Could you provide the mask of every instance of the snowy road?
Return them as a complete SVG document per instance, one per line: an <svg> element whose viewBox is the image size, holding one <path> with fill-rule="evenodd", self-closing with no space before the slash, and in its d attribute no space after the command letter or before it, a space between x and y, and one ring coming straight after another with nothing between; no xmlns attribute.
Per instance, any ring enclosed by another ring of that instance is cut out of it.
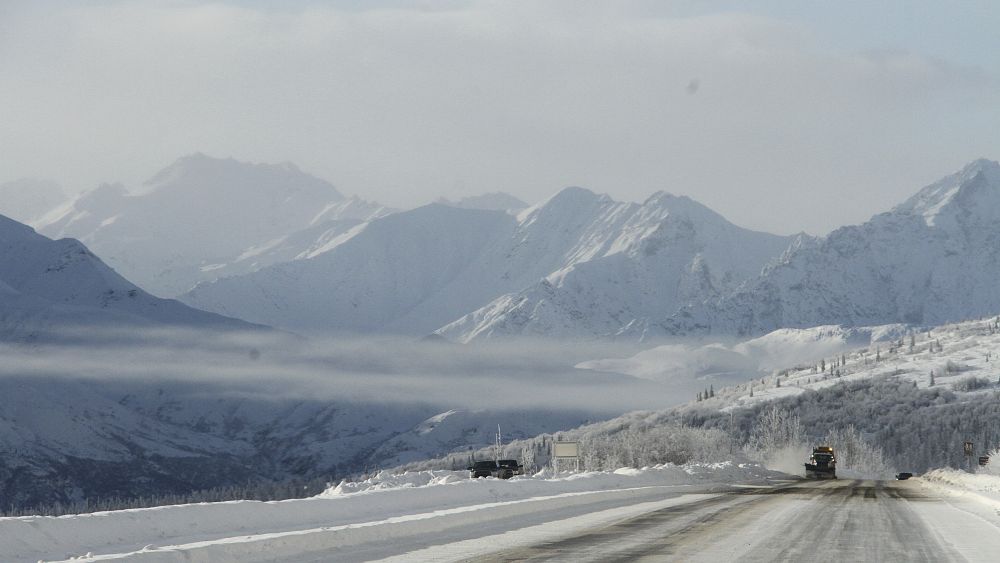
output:
<svg viewBox="0 0 1000 563"><path fill-rule="evenodd" d="M914 482L840 480L836 481L797 483L789 486L750 488L697 502L660 509L607 526L534 545L472 557L476 561L502 562L517 561L825 561L996 561L1000 556L1000 532L997 507L940 495Z"/></svg>
<svg viewBox="0 0 1000 563"><path fill-rule="evenodd" d="M269 503L239 502L178 506L61 517L0 518L0 561L35 561L42 560L175 562L331 562L379 561L386 563L437 561L837 561L1000 561L1000 495L995 478L947 471L904 482L849 480L819 482L778 480L747 466L724 465L680 468L674 466L512 481L455 479L455 474L417 474L399 479L429 479L437 483L344 493L338 490L317 498Z"/></svg>

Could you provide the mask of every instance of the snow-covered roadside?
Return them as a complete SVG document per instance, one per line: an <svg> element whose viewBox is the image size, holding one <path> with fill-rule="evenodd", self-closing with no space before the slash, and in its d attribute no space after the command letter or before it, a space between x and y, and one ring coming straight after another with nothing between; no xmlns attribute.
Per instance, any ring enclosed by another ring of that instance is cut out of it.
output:
<svg viewBox="0 0 1000 563"><path fill-rule="evenodd" d="M1000 477L986 474L971 474L953 469L935 469L912 480L927 497L939 499L943 502L909 502L911 509L925 521L933 524L930 529L943 545L948 545L967 561L994 561L1000 548Z"/></svg>
<svg viewBox="0 0 1000 563"><path fill-rule="evenodd" d="M921 476L918 482L924 487L944 496L955 497L961 497L983 503L1000 512L1000 476L991 474L973 474L953 469L935 469Z"/></svg>
<svg viewBox="0 0 1000 563"><path fill-rule="evenodd" d="M424 472L394 476L379 476L361 483L339 485L314 498L275 502L246 501L172 506L59 517L0 518L0 552L10 561L58 560L87 555L83 560L138 559L145 561L267 559L271 550L278 550L283 557L350 544L391 541L396 533L410 537L438 533L444 529L495 520L501 513L509 519L511 529L516 529L521 516L558 509L567 517L589 512L594 505L614 499L649 500L654 493L664 497L707 491L714 484L757 483L782 476L756 466L726 464L665 466L553 477L542 475L505 481L493 479L469 480L464 472Z"/></svg>

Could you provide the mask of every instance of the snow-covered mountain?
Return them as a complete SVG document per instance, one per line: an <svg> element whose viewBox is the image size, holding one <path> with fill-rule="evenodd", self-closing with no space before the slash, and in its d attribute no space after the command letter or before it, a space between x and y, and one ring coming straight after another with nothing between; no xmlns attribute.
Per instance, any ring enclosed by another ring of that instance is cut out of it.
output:
<svg viewBox="0 0 1000 563"><path fill-rule="evenodd" d="M61 187L53 181L25 178L0 184L0 214L23 223L30 223L37 219L66 201L67 196Z"/></svg>
<svg viewBox="0 0 1000 563"><path fill-rule="evenodd" d="M441 334L460 341L487 336L545 333L551 336L597 336L626 333L637 338L651 315L665 316L690 299L709 297L758 273L766 261L786 248L791 239L743 230L687 198L658 193L642 204L618 202L581 188L569 188L515 216L502 212L458 208L436 204L372 221L347 233L310 258L199 286L181 298L193 306L267 324L301 330L425 334L447 325Z"/></svg>
<svg viewBox="0 0 1000 563"><path fill-rule="evenodd" d="M441 198L436 202L442 204L460 208L473 209L496 210L500 211L517 212L529 207L529 205L515 196L502 192L494 192L475 196L466 197L455 201L451 201L445 198Z"/></svg>
<svg viewBox="0 0 1000 563"><path fill-rule="evenodd" d="M902 322L912 324L938 324L951 320L976 317L1000 311L1000 213L1000 163L979 159L954 174L928 186L889 212L880 214L861 225L844 227L817 241L801 241L755 279L727 296L687 307L665 324L673 333L699 333L760 334L784 327L802 327L830 324L861 326Z"/></svg>
<svg viewBox="0 0 1000 563"><path fill-rule="evenodd" d="M686 303L718 296L759 273L764 265L788 246L792 239L739 228L695 201L659 192L640 205L580 197L577 206L597 206L595 217L579 235L578 241L561 267L523 290L501 296L485 306L440 329L439 334L462 342L500 336L611 337L638 339L663 334L657 323ZM552 209L550 203L526 211L520 218L524 229L561 231L561 223L585 216L572 207ZM553 221L551 214L562 211L569 212Z"/></svg>
<svg viewBox="0 0 1000 563"><path fill-rule="evenodd" d="M38 234L27 226L0 215L0 341L38 340L62 328L83 327L113 327L173 325L194 328L251 329L253 325L194 309L173 300L165 300L152 296L116 273L78 241L70 239L52 240Z"/></svg>
<svg viewBox="0 0 1000 563"><path fill-rule="evenodd" d="M302 331L359 333L390 332L424 335L496 295L498 282L487 277L497 266L491 262L513 231L515 219L503 212L459 209L433 204L414 210L398 213L361 225L332 240L313 257L268 267L253 273L201 284L181 298L184 302L205 310L225 311L244 319L268 319L278 326Z"/></svg>
<svg viewBox="0 0 1000 563"><path fill-rule="evenodd" d="M331 184L302 172L292 164L267 165L245 163L197 154L181 158L152 177L139 190L129 191L120 185L103 185L51 212L35 223L40 232L54 238L70 236L81 240L125 276L157 295L174 296L189 289L200 281L216 279L220 275L248 272L271 263L290 259L368 219L388 213L386 208L357 199L345 199Z"/></svg>

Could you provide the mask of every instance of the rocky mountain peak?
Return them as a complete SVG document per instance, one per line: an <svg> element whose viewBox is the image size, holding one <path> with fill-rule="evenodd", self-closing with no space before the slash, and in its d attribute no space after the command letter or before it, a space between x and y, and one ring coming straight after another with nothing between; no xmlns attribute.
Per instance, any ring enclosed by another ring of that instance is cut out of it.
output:
<svg viewBox="0 0 1000 563"><path fill-rule="evenodd" d="M893 209L893 213L917 215L922 216L928 226L941 226L955 220L957 216L972 216L1000 218L1000 163L985 159L977 159L960 170L922 189L912 197Z"/></svg>

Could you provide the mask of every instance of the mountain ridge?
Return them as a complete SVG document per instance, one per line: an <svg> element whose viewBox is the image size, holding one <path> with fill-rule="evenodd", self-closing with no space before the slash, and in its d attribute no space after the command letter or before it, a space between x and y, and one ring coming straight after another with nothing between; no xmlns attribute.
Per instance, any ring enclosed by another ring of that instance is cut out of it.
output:
<svg viewBox="0 0 1000 563"><path fill-rule="evenodd" d="M828 324L863 326L901 322L918 325L935 324L1000 312L1000 293L992 282L1000 273L1000 165L993 161L977 160L955 173L929 185L888 212L877 214L861 225L841 227L818 241L791 248L780 260L768 266L760 276L725 297L688 305L664 323L669 334L762 334L778 328L798 328Z"/></svg>

